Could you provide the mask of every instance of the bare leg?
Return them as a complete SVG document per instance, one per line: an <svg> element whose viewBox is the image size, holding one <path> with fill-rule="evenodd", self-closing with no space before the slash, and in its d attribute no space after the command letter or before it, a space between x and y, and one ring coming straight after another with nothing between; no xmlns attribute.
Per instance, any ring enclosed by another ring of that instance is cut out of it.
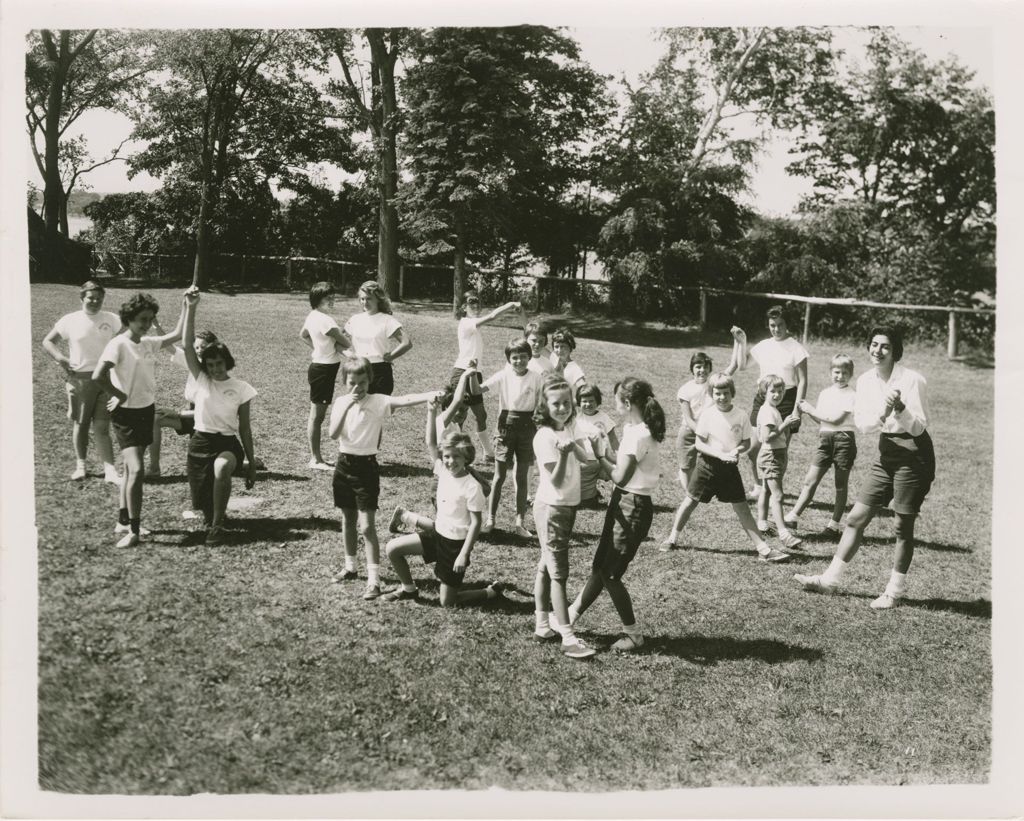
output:
<svg viewBox="0 0 1024 821"><path fill-rule="evenodd" d="M906 575L913 560L915 545L914 532L916 521L916 514L901 514L896 512L896 541L893 570Z"/></svg>
<svg viewBox="0 0 1024 821"><path fill-rule="evenodd" d="M534 595L535 601L535 609L538 611L549 612L551 602L550 587L550 579L543 561L541 561L538 565L535 577Z"/></svg>
<svg viewBox="0 0 1024 821"><path fill-rule="evenodd" d="M521 463L517 457L515 471L516 505L516 512L517 516L524 517L528 507L527 498L528 498L530 465L529 463Z"/></svg>
<svg viewBox="0 0 1024 821"><path fill-rule="evenodd" d="M356 508L342 508L342 528L344 549L347 557L354 561L357 554L358 540L357 525L358 517Z"/></svg>
<svg viewBox="0 0 1024 821"><path fill-rule="evenodd" d="M847 518L847 524L843 532L835 555L843 561L848 563L855 557L861 543L864 530L874 517L877 511L873 508L860 502L856 502Z"/></svg>
<svg viewBox="0 0 1024 821"><path fill-rule="evenodd" d="M785 533L788 529L784 523L784 517L782 505L783 494L782 479L768 479L763 481L763 485L767 486L767 491L769 496L768 503L779 534ZM763 489L762 498L766 495ZM761 499L759 499L759 507L761 503Z"/></svg>
<svg viewBox="0 0 1024 821"><path fill-rule="evenodd" d="M756 548L762 544L763 540L756 526L754 519L746 502L734 502L732 506L741 526L749 539Z"/></svg>
<svg viewBox="0 0 1024 821"><path fill-rule="evenodd" d="M827 467L821 467L812 465L808 470L805 476L803 485L797 501L791 510L790 515L797 518L803 512L813 499L819 484L827 471ZM844 508L845 506L845 486L844 488ZM836 479L838 484L838 472L837 470Z"/></svg>
<svg viewBox="0 0 1024 821"><path fill-rule="evenodd" d="M836 468L834 473L835 489L835 500L832 517L834 522L839 522L845 512L848 496L848 484L850 471Z"/></svg>
<svg viewBox="0 0 1024 821"><path fill-rule="evenodd" d="M141 518L143 488L144 448L140 447L129 447L122 451L125 468L122 489L122 506L128 508L130 520L137 520Z"/></svg>
<svg viewBox="0 0 1024 821"><path fill-rule="evenodd" d="M237 464L236 456L230 452L223 452L216 457L214 464L213 504L213 517L211 526L222 526L231 490L231 480Z"/></svg>
<svg viewBox="0 0 1024 821"><path fill-rule="evenodd" d="M386 552L392 566L401 583L406 586L415 586L408 562L408 557L418 555L422 556L423 552L422 542L418 534L409 534L390 540L386 546Z"/></svg>
<svg viewBox="0 0 1024 821"><path fill-rule="evenodd" d="M83 461L86 460L89 437L89 423L79 423L76 419L73 423L73 441L76 458Z"/></svg>
<svg viewBox="0 0 1024 821"><path fill-rule="evenodd" d="M493 445L490 438L487 434L487 419L485 405L481 404L470 406L476 422L476 428L482 449L486 455L493 458L494 454L493 449Z"/></svg>
<svg viewBox="0 0 1024 821"><path fill-rule="evenodd" d="M757 518L758 522L763 522L767 521L768 510L769 506L769 497L771 494L771 489L767 481L763 479L761 481L761 491L756 501Z"/></svg>
<svg viewBox="0 0 1024 821"><path fill-rule="evenodd" d="M317 462L324 462L321 453L321 429L326 413L328 405L324 404L311 403L307 426L307 437L311 454L311 458Z"/></svg>
<svg viewBox="0 0 1024 821"><path fill-rule="evenodd" d="M497 508L500 502L501 491L503 487L508 471L508 463L504 461L498 461L496 464L496 471L494 475L492 486L492 490L488 505L488 518L492 520L496 519Z"/></svg>
<svg viewBox="0 0 1024 821"><path fill-rule="evenodd" d="M367 560L368 564L375 565L379 565L380 557L380 549L375 524L375 511L371 510L358 511L358 518L359 532L363 537Z"/></svg>
<svg viewBox="0 0 1024 821"><path fill-rule="evenodd" d="M110 431L110 425L109 416L104 413L99 414L94 414L93 421L93 430L97 451L105 466L112 469L114 465L114 459L113 446Z"/></svg>
<svg viewBox="0 0 1024 821"><path fill-rule="evenodd" d="M698 501L689 496L687 496L676 510L673 521L672 527L672 531L677 533L681 532L699 503Z"/></svg>

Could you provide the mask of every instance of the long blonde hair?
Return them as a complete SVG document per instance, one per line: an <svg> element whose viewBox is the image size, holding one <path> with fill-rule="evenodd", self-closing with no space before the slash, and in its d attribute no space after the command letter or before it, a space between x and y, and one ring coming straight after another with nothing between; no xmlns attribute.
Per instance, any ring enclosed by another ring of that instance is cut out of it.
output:
<svg viewBox="0 0 1024 821"><path fill-rule="evenodd" d="M368 280L359 285L358 294L376 297L378 305L378 311L387 314L392 314L393 312L389 297L385 289L375 280Z"/></svg>

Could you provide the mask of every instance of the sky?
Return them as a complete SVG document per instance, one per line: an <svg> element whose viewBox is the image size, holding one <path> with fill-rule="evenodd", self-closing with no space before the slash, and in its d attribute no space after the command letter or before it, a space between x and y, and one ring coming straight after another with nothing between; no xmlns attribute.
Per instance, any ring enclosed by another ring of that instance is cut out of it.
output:
<svg viewBox="0 0 1024 821"><path fill-rule="evenodd" d="M653 66L663 49L653 28L572 27L571 32L580 45L583 58L599 73L610 75L617 80L623 76L632 83ZM976 72L978 83L993 89L992 29L983 27L898 27L897 32L932 59L941 59L951 54ZM785 134L778 134L758 158L746 201L763 214L782 215L790 213L810 187L810 181L788 175L785 171L790 143ZM79 132L87 135L94 157L110 151L129 135L132 125L127 117L113 112L94 111L83 115ZM161 183L144 172L129 180L126 163L118 161L102 167L83 178L94 192L152 191ZM863 54L865 36L856 29L839 27L835 31L835 42L854 58ZM42 187L34 162L30 165L36 185ZM131 153L130 142L121 153Z"/></svg>

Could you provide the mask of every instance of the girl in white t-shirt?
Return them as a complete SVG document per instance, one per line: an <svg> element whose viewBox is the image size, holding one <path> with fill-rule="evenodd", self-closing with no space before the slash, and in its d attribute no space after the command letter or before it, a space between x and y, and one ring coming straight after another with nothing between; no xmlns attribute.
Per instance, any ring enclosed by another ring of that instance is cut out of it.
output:
<svg viewBox="0 0 1024 821"><path fill-rule="evenodd" d="M664 411L654 396L651 385L646 381L630 377L615 386L616 409L624 420L622 436L615 462L606 455L601 458L602 466L615 484L606 514L601 537L592 565L592 572L585 585L568 611L570 623L574 623L597 598L602 590L606 589L622 621L625 635L612 645L613 650L626 653L640 648L645 642L634 612L630 595L621 579L649 531L654 516L652 496L660 477L659 448L665 437L666 425Z"/></svg>
<svg viewBox="0 0 1024 821"><path fill-rule="evenodd" d="M572 658L582 659L594 655L595 651L576 636L569 620L566 589L569 560L569 543L580 498L580 464L588 458L580 435L574 423L575 409L571 387L562 375L549 374L543 383L541 399L534 414L537 430L532 443L538 468L539 480L533 510L541 552L534 587L536 614L535 640L544 641L561 636L562 653ZM549 603L554 617L554 625L549 621Z"/></svg>
<svg viewBox="0 0 1024 821"><path fill-rule="evenodd" d="M207 529L205 539L206 545L215 546L223 542L225 513L230 496L232 476L245 457L249 461L245 487L250 490L256 482L256 468L251 427L250 402L258 394L250 384L229 375L236 362L224 342L214 341L198 352L194 332L196 307L200 298L199 292L191 290L186 293L186 315L184 335L184 355L190 374L195 381L193 396L195 406L193 418L194 432L189 442L187 466L193 509L202 511Z"/></svg>
<svg viewBox="0 0 1024 821"><path fill-rule="evenodd" d="M685 492L691 475L696 463L697 451L695 446L697 422L703 409L711 404L710 391L708 380L713 368L711 359L705 352L696 352L691 356L689 367L693 379L680 387L677 396L681 412L681 422L675 445L679 456L679 466L678 478Z"/></svg>
<svg viewBox="0 0 1024 821"><path fill-rule="evenodd" d="M365 358L373 367L373 378L368 393L392 395L394 388L393 361L410 350L413 344L401 324L392 314L390 299L382 286L373 279L361 283L358 292L358 298L363 311L350 318L343 329L351 339L354 356Z"/></svg>
<svg viewBox="0 0 1024 821"><path fill-rule="evenodd" d="M483 356L483 338L479 328L511 310L523 310L520 302L509 302L484 315L480 315L480 298L476 291L470 290L465 292L459 314L457 335L458 339L458 355L450 375L449 382L450 387L454 392L463 373L470 368L481 368ZM471 391L466 395L465 404L474 414L478 436L488 462L494 462L493 446L487 434L487 416L482 394L471 384Z"/></svg>
<svg viewBox="0 0 1024 821"><path fill-rule="evenodd" d="M601 465L599 456L609 453L610 458L614 458L614 452L619 448L613 420L600 408L602 396L598 386L591 384L583 384L576 389L576 403L579 410L576 421L577 428L585 437L584 445L588 458L581 466L581 506L602 506L602 501L598 492L597 481L601 473Z"/></svg>
<svg viewBox="0 0 1024 821"><path fill-rule="evenodd" d="M573 391L586 382L586 377L580 365L572 359L572 354L576 347L575 337L569 329L562 328L555 331L551 337L552 353L550 359L553 371L563 375Z"/></svg>
<svg viewBox="0 0 1024 821"><path fill-rule="evenodd" d="M440 603L445 607L474 603L499 597L503 586L498 582L493 582L484 589L460 590L481 527L486 501L484 490L469 468L475 456L475 449L468 435L458 432L447 433L438 445L436 419L440 399L428 403L426 430L426 449L438 481L436 493L436 517L432 519L398 507L393 515L392 531L400 524L418 532L400 536L387 542L386 553L402 586L382 595L383 600L392 601L418 599L419 592L409 568L408 556L422 556L425 563L434 565L434 573L440 582Z"/></svg>

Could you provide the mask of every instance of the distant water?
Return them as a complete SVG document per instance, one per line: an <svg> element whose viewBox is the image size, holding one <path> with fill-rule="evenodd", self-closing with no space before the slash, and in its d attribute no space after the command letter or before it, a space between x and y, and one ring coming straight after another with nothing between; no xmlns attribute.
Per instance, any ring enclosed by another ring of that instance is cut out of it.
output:
<svg viewBox="0 0 1024 821"><path fill-rule="evenodd" d="M79 232L91 228L93 224L90 218L83 216L69 216L68 221L69 235L73 240Z"/></svg>

